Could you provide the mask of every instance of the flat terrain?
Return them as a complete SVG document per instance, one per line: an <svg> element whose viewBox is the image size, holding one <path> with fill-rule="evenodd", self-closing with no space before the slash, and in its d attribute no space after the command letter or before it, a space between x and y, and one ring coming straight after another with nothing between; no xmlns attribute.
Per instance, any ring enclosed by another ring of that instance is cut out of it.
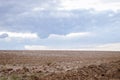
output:
<svg viewBox="0 0 120 80"><path fill-rule="evenodd" d="M0 80L120 80L120 52L106 51L54 51L47 51L9 51L1 50L0 53Z"/></svg>

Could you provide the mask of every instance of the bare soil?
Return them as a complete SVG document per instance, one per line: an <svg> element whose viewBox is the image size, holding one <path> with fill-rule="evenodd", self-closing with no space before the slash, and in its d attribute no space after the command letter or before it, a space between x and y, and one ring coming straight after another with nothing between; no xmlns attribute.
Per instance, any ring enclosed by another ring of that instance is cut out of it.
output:
<svg viewBox="0 0 120 80"><path fill-rule="evenodd" d="M1 51L0 52L0 80L120 80L120 52L106 51L50 51L27 51L7 51L3 50Z"/></svg>

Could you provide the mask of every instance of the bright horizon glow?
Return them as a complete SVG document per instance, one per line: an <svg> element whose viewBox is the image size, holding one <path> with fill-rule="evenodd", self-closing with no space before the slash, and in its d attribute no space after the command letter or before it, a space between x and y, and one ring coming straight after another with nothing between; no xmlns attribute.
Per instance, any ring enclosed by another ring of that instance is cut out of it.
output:
<svg viewBox="0 0 120 80"><path fill-rule="evenodd" d="M99 45L95 47L91 48L85 48L81 49L83 48L79 49L66 49L52 48L47 46L35 45L28 45L24 46L26 50L73 50L80 51L78 50L82 51L80 50L87 51L120 51L120 43L111 43L113 44L109 44Z"/></svg>

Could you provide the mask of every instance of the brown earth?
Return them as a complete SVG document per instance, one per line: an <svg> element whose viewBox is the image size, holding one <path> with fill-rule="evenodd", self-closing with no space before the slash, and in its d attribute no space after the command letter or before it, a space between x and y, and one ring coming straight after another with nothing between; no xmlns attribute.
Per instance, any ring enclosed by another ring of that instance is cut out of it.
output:
<svg viewBox="0 0 120 80"><path fill-rule="evenodd" d="M0 80L120 80L120 52L104 51L2 51L4 50L0 51Z"/></svg>

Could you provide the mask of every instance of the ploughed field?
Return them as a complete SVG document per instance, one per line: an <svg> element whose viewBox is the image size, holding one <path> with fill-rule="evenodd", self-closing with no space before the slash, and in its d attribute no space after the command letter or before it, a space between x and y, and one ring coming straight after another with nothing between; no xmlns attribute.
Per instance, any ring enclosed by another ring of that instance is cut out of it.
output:
<svg viewBox="0 0 120 80"><path fill-rule="evenodd" d="M39 51L7 51L4 50L0 51L0 80L120 80L120 52L106 51L61 51L53 50L55 51L50 50L44 51L45 50Z"/></svg>

